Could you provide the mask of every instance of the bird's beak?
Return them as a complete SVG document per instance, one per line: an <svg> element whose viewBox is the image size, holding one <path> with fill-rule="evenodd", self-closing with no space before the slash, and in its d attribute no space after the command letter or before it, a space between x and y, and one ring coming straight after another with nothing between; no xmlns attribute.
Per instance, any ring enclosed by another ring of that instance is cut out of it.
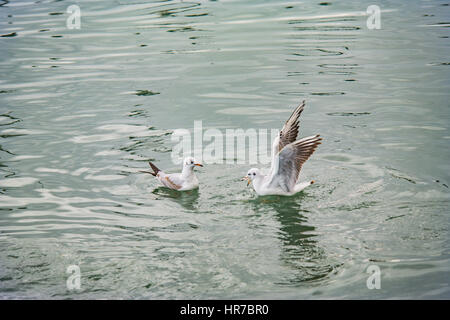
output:
<svg viewBox="0 0 450 320"><path fill-rule="evenodd" d="M199 163L196 163L193 165L203 167L203 165Z"/></svg>
<svg viewBox="0 0 450 320"><path fill-rule="evenodd" d="M152 172L146 171L141 171L141 169L139 172L143 173L154 174Z"/></svg>
<svg viewBox="0 0 450 320"><path fill-rule="evenodd" d="M248 176L245 176L240 180L245 181L246 179L247 183L247 186L250 186L248 185L252 182L251 181Z"/></svg>

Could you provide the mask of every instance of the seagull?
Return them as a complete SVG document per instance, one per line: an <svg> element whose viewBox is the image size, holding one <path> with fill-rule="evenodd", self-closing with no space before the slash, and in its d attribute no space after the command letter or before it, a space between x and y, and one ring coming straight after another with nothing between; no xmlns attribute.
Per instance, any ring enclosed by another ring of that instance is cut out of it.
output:
<svg viewBox="0 0 450 320"><path fill-rule="evenodd" d="M152 168L153 172L147 171L140 171L142 172L151 174L157 178L164 186L174 190L183 191L192 190L198 188L199 184L198 180L194 172L194 167L197 166L203 167L203 165L196 162L194 158L190 157L186 157L183 162L183 168L181 173L176 173L168 174L162 171L158 168L151 162L149 162L150 167Z"/></svg>
<svg viewBox="0 0 450 320"><path fill-rule="evenodd" d="M274 140L272 146L272 160L271 169L268 175L262 174L260 170L256 168L251 168L241 180L247 180L247 187L251 182L254 189L258 195L278 195L289 196L298 193L315 182L313 181L298 183L299 176L302 166L314 152L322 139L319 135L309 136L296 141L299 128L299 118L305 106L304 100L293 112L283 127L279 134Z"/></svg>

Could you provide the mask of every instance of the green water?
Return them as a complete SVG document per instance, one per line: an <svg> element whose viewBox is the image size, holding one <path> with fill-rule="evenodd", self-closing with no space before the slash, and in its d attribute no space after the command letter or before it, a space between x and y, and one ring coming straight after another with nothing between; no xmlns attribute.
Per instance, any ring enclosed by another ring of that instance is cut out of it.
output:
<svg viewBox="0 0 450 320"><path fill-rule="evenodd" d="M92 299L111 298L137 299L260 298L289 299L353 298L450 298L449 188L450 183L449 76L449 7L447 1L302 1L2 1L0 10L0 298ZM300 100L307 100L299 135L322 134L324 142L302 169L301 180L315 179L315 184L296 196L259 198L240 179L253 164L210 164L197 171L201 187L195 192L179 193L162 188L150 175L140 173L150 159L168 171L180 170L171 160L173 145L170 134L177 128L192 129L197 119L207 128L279 128ZM368 30L366 8L374 3L381 7L381 30ZM66 28L66 8L75 3L81 8L80 30ZM81 267L81 290L69 290L66 285L69 265ZM381 269L381 288L369 290L366 284L370 264Z"/></svg>

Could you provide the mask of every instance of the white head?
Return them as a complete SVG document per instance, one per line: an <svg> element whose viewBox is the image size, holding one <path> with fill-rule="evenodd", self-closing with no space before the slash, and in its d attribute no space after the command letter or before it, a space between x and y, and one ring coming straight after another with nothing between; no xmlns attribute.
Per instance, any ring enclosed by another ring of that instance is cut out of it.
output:
<svg viewBox="0 0 450 320"><path fill-rule="evenodd" d="M243 180L247 180L247 186L255 179L261 176L260 170L256 168L252 168L246 173L248 174L241 179Z"/></svg>
<svg viewBox="0 0 450 320"><path fill-rule="evenodd" d="M194 167L197 166L203 167L203 165L199 163L192 157L186 157L183 161L183 169L186 168L193 170Z"/></svg>

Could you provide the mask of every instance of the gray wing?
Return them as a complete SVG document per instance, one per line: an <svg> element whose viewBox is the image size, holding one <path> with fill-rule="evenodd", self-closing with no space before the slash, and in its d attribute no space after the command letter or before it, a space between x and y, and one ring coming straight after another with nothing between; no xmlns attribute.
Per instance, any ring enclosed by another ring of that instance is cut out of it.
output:
<svg viewBox="0 0 450 320"><path fill-rule="evenodd" d="M301 101L303 102L298 106L296 108L291 115L284 125L279 134L278 149L275 151L279 152L287 145L295 141L297 137L299 130L299 118L303 110L305 105L305 101Z"/></svg>
<svg viewBox="0 0 450 320"><path fill-rule="evenodd" d="M286 145L278 154L276 160L268 185L271 188L275 188L280 187L283 191L288 192L292 191L298 179L302 166L314 152L322 139L319 134L314 136L310 136Z"/></svg>

